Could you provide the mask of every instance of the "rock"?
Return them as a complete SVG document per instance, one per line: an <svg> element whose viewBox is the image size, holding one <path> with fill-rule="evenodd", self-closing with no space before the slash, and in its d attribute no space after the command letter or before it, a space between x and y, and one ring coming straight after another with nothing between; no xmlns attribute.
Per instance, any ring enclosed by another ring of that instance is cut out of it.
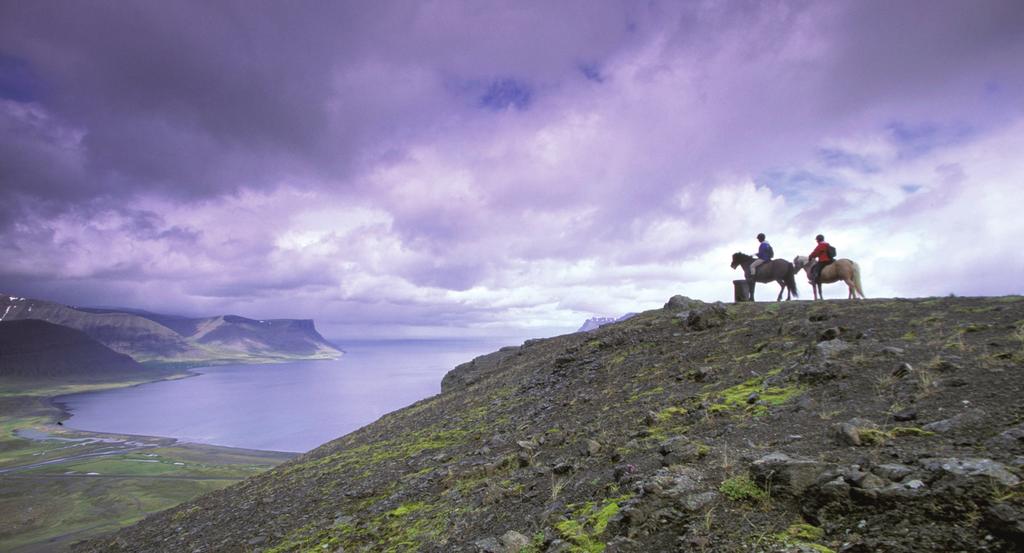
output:
<svg viewBox="0 0 1024 553"><path fill-rule="evenodd" d="M661 469L649 480L643 486L644 491L651 494L672 499L678 499L691 492L697 491L700 481L700 473L692 469L675 466Z"/></svg>
<svg viewBox="0 0 1024 553"><path fill-rule="evenodd" d="M926 484L922 481L918 479L912 479L904 484L905 487L909 489L914 490L920 489L926 487Z"/></svg>
<svg viewBox="0 0 1024 553"><path fill-rule="evenodd" d="M912 373L914 369L909 363L904 362L900 364L897 368L893 370L892 375L899 378L902 378Z"/></svg>
<svg viewBox="0 0 1024 553"><path fill-rule="evenodd" d="M701 307L706 305L705 303L699 300L694 300L685 296L680 295L676 295L671 297L669 301L664 305L663 309L670 310L689 310Z"/></svg>
<svg viewBox="0 0 1024 553"><path fill-rule="evenodd" d="M808 320L811 322L821 322L833 318L833 314L827 310L821 310L823 311L816 312L809 315Z"/></svg>
<svg viewBox="0 0 1024 553"><path fill-rule="evenodd" d="M718 493L714 491L707 491L702 493L691 494L685 497L682 502L682 505L685 510L692 512L699 511L718 498Z"/></svg>
<svg viewBox="0 0 1024 553"><path fill-rule="evenodd" d="M572 550L572 546L569 542L560 539L556 539L551 542L548 547L545 551L545 553L567 553Z"/></svg>
<svg viewBox="0 0 1024 553"><path fill-rule="evenodd" d="M600 443L592 439L585 439L580 443L578 448L581 454L587 456L596 456L601 451L602 447Z"/></svg>
<svg viewBox="0 0 1024 553"><path fill-rule="evenodd" d="M501 543L504 547L504 551L511 552L517 552L529 546L531 542L529 538L520 533L513 530L508 530L500 539Z"/></svg>
<svg viewBox="0 0 1024 553"><path fill-rule="evenodd" d="M1016 451L1024 449L1024 423L1006 430L990 440L988 444L995 446L1001 446Z"/></svg>
<svg viewBox="0 0 1024 553"><path fill-rule="evenodd" d="M622 465L617 465L613 470L613 477L617 482L621 482L638 473L637 467L632 464L624 464Z"/></svg>
<svg viewBox="0 0 1024 553"><path fill-rule="evenodd" d="M749 404L755 404L760 398L760 394L756 392L752 392L746 399L746 403Z"/></svg>
<svg viewBox="0 0 1024 553"><path fill-rule="evenodd" d="M532 463L533 459L529 451L518 451L516 457L517 465L521 468L529 467Z"/></svg>
<svg viewBox="0 0 1024 553"><path fill-rule="evenodd" d="M803 383L810 383L814 384L823 382L837 378L842 376L842 368L828 361L821 364L813 364L800 366L797 370L796 375L798 380Z"/></svg>
<svg viewBox="0 0 1024 553"><path fill-rule="evenodd" d="M1020 483L1020 479L1012 473L1001 463L985 458L926 458L919 462L928 471L941 473L968 478L981 477L991 478L1006 486L1014 486Z"/></svg>
<svg viewBox="0 0 1024 553"><path fill-rule="evenodd" d="M247 544L253 546L259 546L267 543L268 539L266 536L261 535L253 538L247 541Z"/></svg>
<svg viewBox="0 0 1024 553"><path fill-rule="evenodd" d="M842 443L853 446L861 446L860 432L856 426L848 422L845 423L840 423L833 426L833 430L834 434L840 443Z"/></svg>
<svg viewBox="0 0 1024 553"><path fill-rule="evenodd" d="M532 452L537 449L539 445L536 440L530 439L532 440L521 440L516 442L520 448L529 452Z"/></svg>
<svg viewBox="0 0 1024 553"><path fill-rule="evenodd" d="M648 411L644 416L643 422L645 426L655 426L658 422L658 414L652 411Z"/></svg>
<svg viewBox="0 0 1024 553"><path fill-rule="evenodd" d="M837 327L830 327L822 331L818 336L818 341L821 342L826 341L833 340L839 337L842 331Z"/></svg>
<svg viewBox="0 0 1024 553"><path fill-rule="evenodd" d="M689 328L700 331L719 326L724 323L725 317L727 312L725 307L720 301L716 303L696 309L690 311L686 319L686 323Z"/></svg>
<svg viewBox="0 0 1024 553"><path fill-rule="evenodd" d="M481 539L474 542L474 545L479 553L504 553L504 548L498 540L492 537Z"/></svg>
<svg viewBox="0 0 1024 553"><path fill-rule="evenodd" d="M690 443L686 437L681 436L677 436L667 440L660 445L659 451L662 455L662 465L666 466L693 462L702 457L707 452L700 444Z"/></svg>
<svg viewBox="0 0 1024 553"><path fill-rule="evenodd" d="M824 358L830 358L851 347L849 344L838 338L835 339L819 342L815 347L817 354Z"/></svg>
<svg viewBox="0 0 1024 553"><path fill-rule="evenodd" d="M968 380L958 377L951 377L940 381L940 384L945 387L963 387L969 384Z"/></svg>
<svg viewBox="0 0 1024 553"><path fill-rule="evenodd" d="M576 467L572 464L567 462L559 462L552 467L552 473L561 475L570 473L574 471Z"/></svg>
<svg viewBox="0 0 1024 553"><path fill-rule="evenodd" d="M889 484L887 480L869 472L859 474L853 483L858 488L868 490L879 490Z"/></svg>
<svg viewBox="0 0 1024 553"><path fill-rule="evenodd" d="M906 465L893 463L891 464L883 464L875 466L871 469L873 473L881 477L895 482L899 482L908 476L913 472L913 469Z"/></svg>
<svg viewBox="0 0 1024 553"><path fill-rule="evenodd" d="M1012 540L1019 544L1024 543L1024 510L1020 506L1005 502L999 502L989 507L986 511L986 522L999 533L1005 535Z"/></svg>
<svg viewBox="0 0 1024 553"><path fill-rule="evenodd" d="M917 419L918 413L916 409L911 407L912 408L906 408L892 415L895 421L902 422L912 421Z"/></svg>
<svg viewBox="0 0 1024 553"><path fill-rule="evenodd" d="M697 369L691 373L694 380L700 382L704 381L713 374L714 370L712 367L702 366Z"/></svg>
<svg viewBox="0 0 1024 553"><path fill-rule="evenodd" d="M905 350L902 348L891 346L888 347L884 347L882 350L883 353L890 356L897 357L904 355Z"/></svg>
<svg viewBox="0 0 1024 553"><path fill-rule="evenodd" d="M986 420L987 414L982 409L971 409L950 418L930 423L923 426L923 430L938 433L944 433L959 429L964 427L982 423Z"/></svg>
<svg viewBox="0 0 1024 553"><path fill-rule="evenodd" d="M545 444L557 447L563 445L566 440L566 433L559 429L555 429L547 432L543 438Z"/></svg>
<svg viewBox="0 0 1024 553"><path fill-rule="evenodd" d="M827 499L840 500L849 497L851 487L845 480L843 476L836 476L836 477L819 486L819 493Z"/></svg>
<svg viewBox="0 0 1024 553"><path fill-rule="evenodd" d="M641 543L624 536L617 536L608 542L607 546L604 550L604 553L645 553Z"/></svg>
<svg viewBox="0 0 1024 553"><path fill-rule="evenodd" d="M790 457L784 453L773 453L754 461L750 469L752 479L764 488L770 487L773 493L787 494L798 497L804 490L813 485L827 468L825 464L810 459Z"/></svg>

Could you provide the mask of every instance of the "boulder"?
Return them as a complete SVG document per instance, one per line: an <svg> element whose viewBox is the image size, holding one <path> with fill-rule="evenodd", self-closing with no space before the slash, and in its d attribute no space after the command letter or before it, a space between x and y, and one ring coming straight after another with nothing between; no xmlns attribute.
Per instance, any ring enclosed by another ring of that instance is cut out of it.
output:
<svg viewBox="0 0 1024 553"><path fill-rule="evenodd" d="M516 552L516 553L529 546L531 542L529 538L520 533L513 530L510 530L500 537L500 541L506 552Z"/></svg>
<svg viewBox="0 0 1024 553"><path fill-rule="evenodd" d="M848 343L838 338L822 341L815 345L815 350L818 355L824 358L830 358L851 347Z"/></svg>
<svg viewBox="0 0 1024 553"><path fill-rule="evenodd" d="M706 491L704 492L691 494L685 497L682 502L682 507L686 510L692 512L699 511L714 501L718 498L718 493L714 491Z"/></svg>
<svg viewBox="0 0 1024 553"><path fill-rule="evenodd" d="M671 499L679 499L688 494L697 490L700 484L701 477L700 473L692 469L675 466L661 469L651 479L644 483L643 488L646 493Z"/></svg>
<svg viewBox="0 0 1024 553"><path fill-rule="evenodd" d="M668 310L690 310L699 308L708 305L699 300L695 300L685 296L679 295L673 295L670 299L664 306L663 309Z"/></svg>
<svg viewBox="0 0 1024 553"><path fill-rule="evenodd" d="M1010 428L1002 432L995 437L988 441L991 446L1004 447L1014 451L1024 450L1024 423Z"/></svg>
<svg viewBox="0 0 1024 553"><path fill-rule="evenodd" d="M1020 483L1020 479L1010 471L1001 463L985 458L927 458L920 460L921 466L930 472L949 475L957 477L975 478L979 477L993 479L1006 486L1014 486Z"/></svg>
<svg viewBox="0 0 1024 553"><path fill-rule="evenodd" d="M702 457L705 453L705 448L696 443L691 443L685 436L677 436L667 440L660 445L659 451L662 456L662 465L666 466L693 462Z"/></svg>
<svg viewBox="0 0 1024 553"><path fill-rule="evenodd" d="M924 425L922 428L927 431L938 433L945 433L959 429L968 426L979 424L986 420L987 414L982 409L971 409L947 419L937 421Z"/></svg>
<svg viewBox="0 0 1024 553"><path fill-rule="evenodd" d="M481 539L474 542L474 545L479 553L503 553L503 547L496 538L490 537Z"/></svg>
<svg viewBox="0 0 1024 553"><path fill-rule="evenodd" d="M776 452L754 461L750 469L752 479L764 488L770 488L774 494L798 496L806 489L815 484L821 475L828 469L828 465L811 459L792 457L784 453Z"/></svg>
<svg viewBox="0 0 1024 553"><path fill-rule="evenodd" d="M899 482L908 476L913 472L912 468L906 465L894 463L884 464L875 466L871 470L873 473L881 477L895 482Z"/></svg>

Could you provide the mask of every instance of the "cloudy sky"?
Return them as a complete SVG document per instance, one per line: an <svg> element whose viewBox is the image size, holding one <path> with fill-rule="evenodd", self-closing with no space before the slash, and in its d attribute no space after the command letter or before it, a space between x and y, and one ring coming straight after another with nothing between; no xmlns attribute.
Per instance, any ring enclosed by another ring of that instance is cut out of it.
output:
<svg viewBox="0 0 1024 553"><path fill-rule="evenodd" d="M482 2L0 1L0 292L83 305L119 305L192 315L233 313L254 317L312 317L330 337L540 336L574 330L585 318L660 307L673 293L707 300L732 299L730 253L756 250L755 234L765 232L781 258L809 253L819 232L862 268L867 296L1020 294L1024 272L1024 31L1024 2L1008 1L690 2ZM828 297L846 297L842 285L832 285Z"/></svg>

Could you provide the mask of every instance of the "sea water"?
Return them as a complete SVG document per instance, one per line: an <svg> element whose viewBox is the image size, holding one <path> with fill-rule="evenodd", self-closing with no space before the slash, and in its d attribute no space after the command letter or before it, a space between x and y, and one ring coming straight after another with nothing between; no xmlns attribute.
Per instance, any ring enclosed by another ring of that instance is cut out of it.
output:
<svg viewBox="0 0 1024 553"><path fill-rule="evenodd" d="M70 428L99 432L170 437L183 441L262 450L304 452L357 429L390 412L440 392L440 380L448 370L481 354L491 352L506 344L475 341L376 341L339 343L347 354L339 361L309 361L262 365L236 365L194 369L198 376L177 380L155 382L133 387L70 395L58 398L73 414L64 424Z"/></svg>

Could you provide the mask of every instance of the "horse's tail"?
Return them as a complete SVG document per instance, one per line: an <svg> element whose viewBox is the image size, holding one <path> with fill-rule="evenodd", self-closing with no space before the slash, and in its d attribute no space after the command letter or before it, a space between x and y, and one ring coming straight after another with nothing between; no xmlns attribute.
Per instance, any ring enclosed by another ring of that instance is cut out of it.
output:
<svg viewBox="0 0 1024 553"><path fill-rule="evenodd" d="M794 297L799 297L794 276L798 269L794 269L787 274L785 278L785 283L788 290L792 295Z"/></svg>
<svg viewBox="0 0 1024 553"><path fill-rule="evenodd" d="M862 289L861 276L859 265L855 262L852 262L853 268L853 278L856 290L860 294L861 298L866 298Z"/></svg>

